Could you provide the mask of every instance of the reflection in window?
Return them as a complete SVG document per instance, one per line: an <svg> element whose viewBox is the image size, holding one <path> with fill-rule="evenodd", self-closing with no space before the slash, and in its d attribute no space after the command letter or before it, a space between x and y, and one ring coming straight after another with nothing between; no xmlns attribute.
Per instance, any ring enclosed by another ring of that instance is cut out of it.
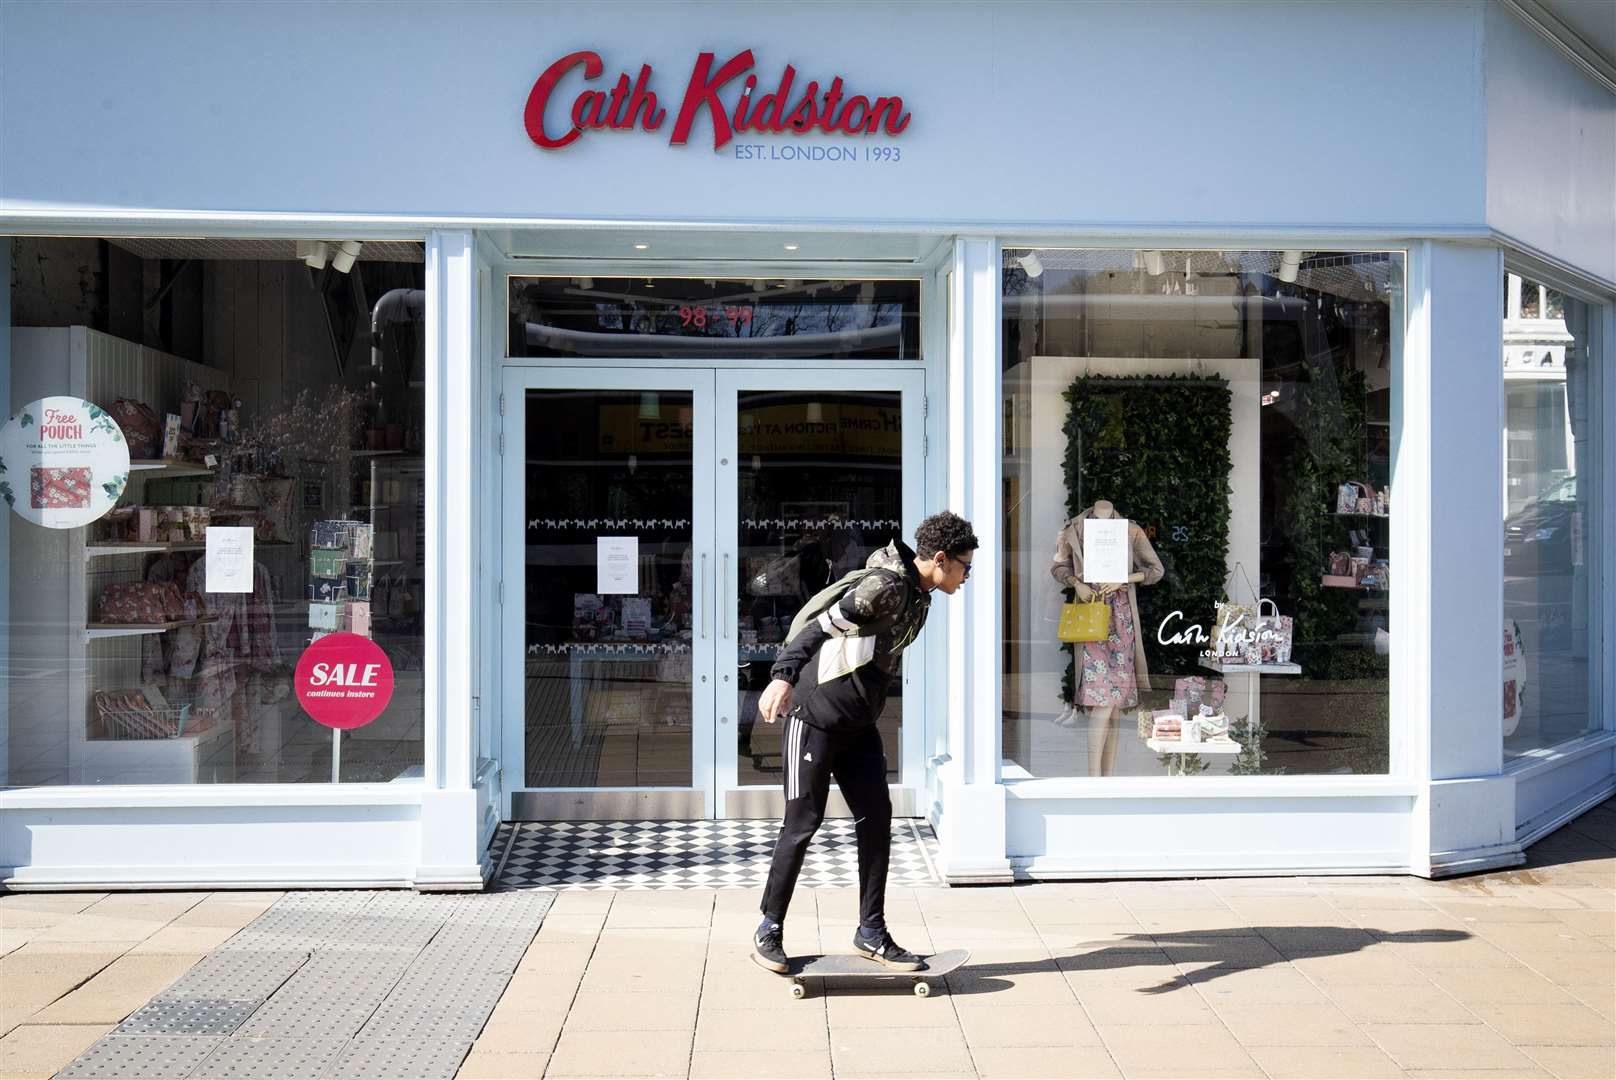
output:
<svg viewBox="0 0 1616 1080"><path fill-rule="evenodd" d="M1006 617L1004 748L1007 776L1382 773L1388 768L1391 565L1390 399L1401 336L1402 257L1384 253L1039 250L1006 251L1004 266Z"/></svg>
<svg viewBox="0 0 1616 1080"><path fill-rule="evenodd" d="M1588 349L1589 305L1511 273L1506 280L1503 328L1505 397L1504 648L1503 726L1506 757L1530 755L1596 729L1592 657L1598 656L1598 574L1593 553L1604 550L1597 534L1595 450L1592 358Z"/></svg>
<svg viewBox="0 0 1616 1080"><path fill-rule="evenodd" d="M919 359L919 284L915 281L837 281L786 279L731 280L659 278L515 277L510 279L508 355L519 357L671 357L720 358Z"/></svg>

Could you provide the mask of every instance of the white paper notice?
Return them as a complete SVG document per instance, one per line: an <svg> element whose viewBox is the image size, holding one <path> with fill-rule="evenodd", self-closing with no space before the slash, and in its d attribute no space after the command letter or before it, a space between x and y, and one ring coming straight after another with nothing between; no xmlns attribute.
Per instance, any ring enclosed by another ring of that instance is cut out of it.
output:
<svg viewBox="0 0 1616 1080"><path fill-rule="evenodd" d="M598 537L597 542L597 594L622 594L633 595L638 593L638 537Z"/></svg>
<svg viewBox="0 0 1616 1080"><path fill-rule="evenodd" d="M254 529L250 527L210 527L206 531L206 570L205 591L209 593L249 593L253 591L253 557Z"/></svg>
<svg viewBox="0 0 1616 1080"><path fill-rule="evenodd" d="M1084 582L1093 584L1122 583L1129 577L1128 520L1120 518L1087 518L1083 524L1083 552Z"/></svg>

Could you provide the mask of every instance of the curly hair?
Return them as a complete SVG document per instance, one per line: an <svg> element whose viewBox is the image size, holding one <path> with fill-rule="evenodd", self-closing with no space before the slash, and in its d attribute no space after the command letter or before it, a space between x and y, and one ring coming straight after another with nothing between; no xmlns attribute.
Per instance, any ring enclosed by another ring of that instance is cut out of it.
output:
<svg viewBox="0 0 1616 1080"><path fill-rule="evenodd" d="M941 551L950 556L959 556L973 551L980 545L969 521L951 512L945 511L932 515L920 523L915 534L915 550L920 556L928 558Z"/></svg>

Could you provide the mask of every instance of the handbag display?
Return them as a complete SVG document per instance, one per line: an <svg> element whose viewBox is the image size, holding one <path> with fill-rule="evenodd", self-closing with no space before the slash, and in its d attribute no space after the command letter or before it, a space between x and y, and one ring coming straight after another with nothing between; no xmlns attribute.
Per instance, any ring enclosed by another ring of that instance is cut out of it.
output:
<svg viewBox="0 0 1616 1080"><path fill-rule="evenodd" d="M1107 603L1100 601L1085 603L1066 603L1062 607L1058 631L1058 640L1068 643L1086 643L1103 641L1108 637L1110 628L1109 623L1110 609Z"/></svg>
<svg viewBox="0 0 1616 1080"><path fill-rule="evenodd" d="M164 421L150 406L142 402L119 397L108 411L122 432L128 446L129 456L133 459L156 459L162 451L164 435Z"/></svg>
<svg viewBox="0 0 1616 1080"><path fill-rule="evenodd" d="M1377 496L1372 487L1366 483L1355 481L1347 481L1339 486L1336 509L1336 514L1376 514Z"/></svg>
<svg viewBox="0 0 1616 1080"><path fill-rule="evenodd" d="M1246 637L1244 663L1254 665L1290 663L1293 638L1293 618L1280 615L1276 602L1269 598L1263 598L1258 605L1259 613L1252 623L1252 632ZM1271 612L1265 611L1264 604Z"/></svg>

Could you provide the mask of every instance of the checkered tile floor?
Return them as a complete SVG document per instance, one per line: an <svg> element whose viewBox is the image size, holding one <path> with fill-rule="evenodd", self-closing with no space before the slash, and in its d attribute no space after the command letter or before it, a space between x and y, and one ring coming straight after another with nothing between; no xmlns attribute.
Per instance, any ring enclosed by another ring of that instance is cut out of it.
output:
<svg viewBox="0 0 1616 1080"><path fill-rule="evenodd" d="M718 821L519 822L502 824L491 845L500 860L497 883L501 888L541 888L561 890L667 890L698 888L748 889L764 885L779 825L778 820L726 820ZM853 821L846 819L825 820L809 849L798 884L809 887L857 886L857 860ZM925 821L901 819L893 821L889 884L905 886L942 884L935 871L935 838Z"/></svg>

